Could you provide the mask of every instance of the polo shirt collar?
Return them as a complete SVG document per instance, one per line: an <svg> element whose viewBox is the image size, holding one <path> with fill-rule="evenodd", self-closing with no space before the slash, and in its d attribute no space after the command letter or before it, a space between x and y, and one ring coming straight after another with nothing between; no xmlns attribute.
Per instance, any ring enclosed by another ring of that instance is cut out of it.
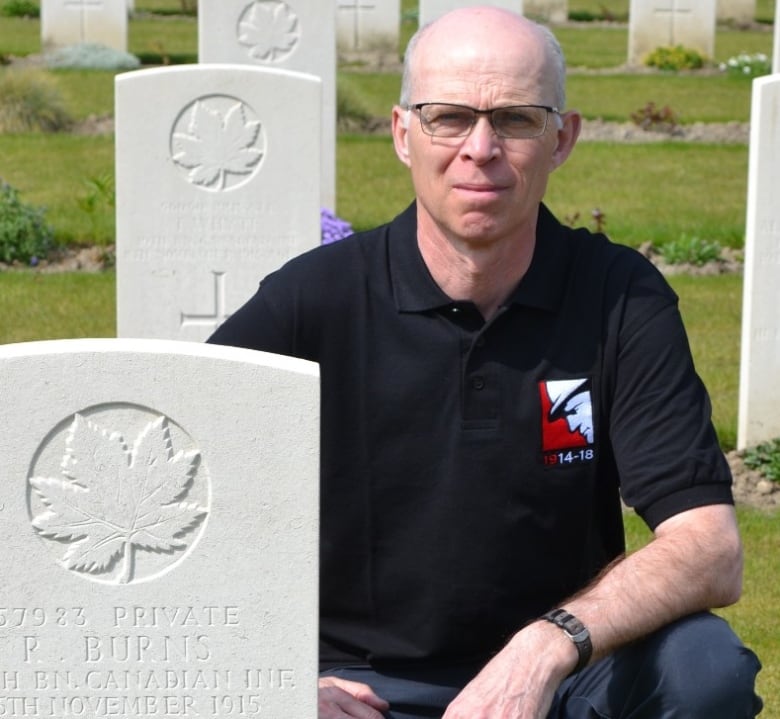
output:
<svg viewBox="0 0 780 719"><path fill-rule="evenodd" d="M440 289L428 271L418 247L417 240L416 203L413 203L390 223L388 230L388 259L390 279L397 307L400 312L422 312L452 305L453 301ZM509 303L553 311L560 305L568 270L563 227L542 203L538 219L534 254L528 270L510 297Z"/></svg>

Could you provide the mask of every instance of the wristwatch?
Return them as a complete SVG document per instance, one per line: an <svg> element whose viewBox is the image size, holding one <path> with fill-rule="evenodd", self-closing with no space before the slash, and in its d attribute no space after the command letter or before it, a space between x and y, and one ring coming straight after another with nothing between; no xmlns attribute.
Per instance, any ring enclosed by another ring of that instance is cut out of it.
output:
<svg viewBox="0 0 780 719"><path fill-rule="evenodd" d="M592 655L592 644L589 631L581 621L571 614L562 609L555 609L544 614L541 618L558 626L574 644L578 654L578 663L570 674L575 674L584 668L588 663Z"/></svg>

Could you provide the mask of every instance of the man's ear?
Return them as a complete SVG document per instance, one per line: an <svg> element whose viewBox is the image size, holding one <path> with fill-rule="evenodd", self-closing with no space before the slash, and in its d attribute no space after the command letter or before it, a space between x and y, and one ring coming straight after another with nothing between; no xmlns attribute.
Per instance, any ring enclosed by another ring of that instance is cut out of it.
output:
<svg viewBox="0 0 780 719"><path fill-rule="evenodd" d="M557 137L558 143L556 148L553 153L551 170L555 170L565 162L571 153L576 143L580 133L582 122L581 114L577 111L573 110L563 113L560 117L560 125L557 131Z"/></svg>
<svg viewBox="0 0 780 719"><path fill-rule="evenodd" d="M411 165L408 146L409 124L411 112L397 105L393 107L392 116L392 133L395 151L400 161L408 167Z"/></svg>

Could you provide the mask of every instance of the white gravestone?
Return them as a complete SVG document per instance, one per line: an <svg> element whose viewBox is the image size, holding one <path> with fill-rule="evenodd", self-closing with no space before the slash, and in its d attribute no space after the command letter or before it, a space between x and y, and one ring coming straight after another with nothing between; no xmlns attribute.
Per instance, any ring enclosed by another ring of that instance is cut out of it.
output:
<svg viewBox="0 0 780 719"><path fill-rule="evenodd" d="M250 351L169 341L112 339L39 342L0 346L0 506L3 580L0 584L0 679L4 717L214 717L247 716L310 719L316 715L318 580L318 371L313 363Z"/></svg>
<svg viewBox="0 0 780 719"><path fill-rule="evenodd" d="M726 22L749 23L755 21L756 7L756 0L717 0L717 20Z"/></svg>
<svg viewBox="0 0 780 719"><path fill-rule="evenodd" d="M339 50L345 52L373 51L398 53L400 16L400 0L337 0L337 40Z"/></svg>
<svg viewBox="0 0 780 719"><path fill-rule="evenodd" d="M568 0L523 0L523 7L524 13L529 17L545 22L562 23L568 21Z"/></svg>
<svg viewBox="0 0 780 719"><path fill-rule="evenodd" d="M100 44L122 52L127 51L127 19L128 11L127 0L44 0L41 4L41 39L44 50L85 43Z"/></svg>
<svg viewBox="0 0 780 719"><path fill-rule="evenodd" d="M780 266L780 141L780 75L771 75L754 79L751 115L743 299L738 435L738 445L740 449L780 437Z"/></svg>
<svg viewBox="0 0 780 719"><path fill-rule="evenodd" d="M642 65L646 56L659 47L681 46L695 50L711 59L714 55L716 20L716 0L631 0L629 14L629 30L628 63L632 65Z"/></svg>
<svg viewBox="0 0 780 719"><path fill-rule="evenodd" d="M419 25L422 26L451 10L472 6L476 4L504 8L515 12L521 14L523 13L523 0L484 0L480 2L476 2L473 0L419 0Z"/></svg>
<svg viewBox="0 0 780 719"><path fill-rule="evenodd" d="M320 79L312 76L281 70L233 65L193 65L126 72L116 77L116 183L118 336L202 341L256 291L259 280L292 257L321 244L319 176Z"/></svg>
<svg viewBox="0 0 780 719"><path fill-rule="evenodd" d="M322 81L321 142L321 199L324 207L335 210L336 202L336 10L333 1L309 0L200 0L198 7L198 62L244 64L296 71L319 76ZM296 123L295 108L278 102L274 109L290 123Z"/></svg>

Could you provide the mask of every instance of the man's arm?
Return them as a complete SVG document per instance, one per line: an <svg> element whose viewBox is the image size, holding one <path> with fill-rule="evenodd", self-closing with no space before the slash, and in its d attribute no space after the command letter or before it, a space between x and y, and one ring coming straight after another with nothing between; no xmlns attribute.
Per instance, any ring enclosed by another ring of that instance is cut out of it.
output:
<svg viewBox="0 0 780 719"><path fill-rule="evenodd" d="M742 578L742 549L733 506L721 504L695 508L670 517L656 528L653 539L642 549L612 564L585 590L563 603L562 607L582 621L590 632L595 660L682 617L699 611L734 603L740 597ZM577 664L577 653L573 644L559 628L543 620L529 625L514 636L506 646L458 696L442 719L544 719L551 704L554 691Z"/></svg>

